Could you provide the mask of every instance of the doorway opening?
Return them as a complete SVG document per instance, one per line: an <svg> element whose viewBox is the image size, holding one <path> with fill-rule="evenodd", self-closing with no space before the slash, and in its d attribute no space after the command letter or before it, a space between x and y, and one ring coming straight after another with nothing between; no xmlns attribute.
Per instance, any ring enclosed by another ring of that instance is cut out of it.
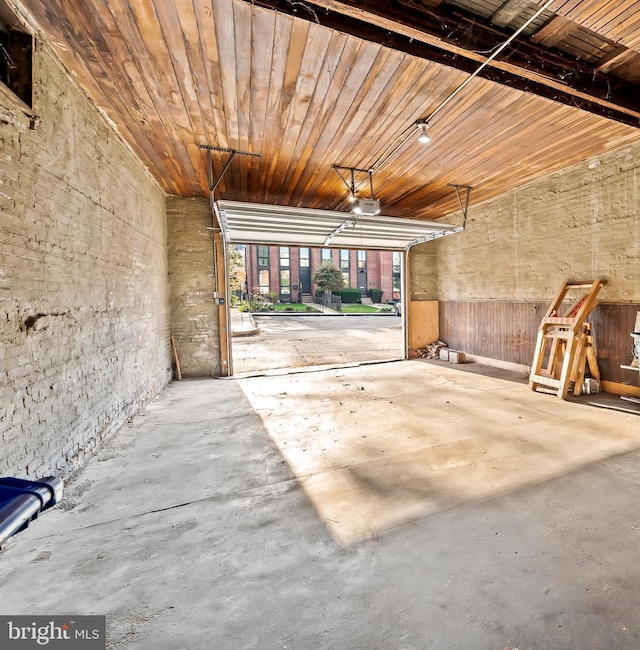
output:
<svg viewBox="0 0 640 650"><path fill-rule="evenodd" d="M289 318L295 315L298 329L320 331L325 338L291 334L283 348L275 345L275 338L266 342L264 353L251 349L253 365L285 368L324 364L344 363L367 352L390 359L407 357L409 346L408 326L410 310L393 308L406 298L406 273L408 253L412 246L462 231L464 227L423 220L282 206L213 200L214 183L212 190L215 236L222 244L226 260L240 256L244 263L244 285L232 287L233 268L223 264L223 273L218 274L216 301L220 308L221 328L221 348L228 375L249 371L241 364L237 346L231 342L245 329L254 334L259 320L272 319L276 330L282 331L283 321L275 327L274 317ZM372 329L395 330L400 341L381 345L372 342ZM375 319L384 319L384 327L375 327ZM347 332L352 330L360 335L354 340ZM220 291L222 275L226 290ZM290 359L295 351L300 358ZM325 319L314 323L312 317ZM267 360L275 356L276 360L269 364ZM229 331L237 336L228 338Z"/></svg>
<svg viewBox="0 0 640 650"><path fill-rule="evenodd" d="M230 244L228 257L231 299L231 320L233 371L235 375L273 370L400 359L404 357L404 340L402 322L395 305L401 300L400 279L400 262L402 254L398 251L249 244ZM324 273L333 276L335 284L324 286Z"/></svg>

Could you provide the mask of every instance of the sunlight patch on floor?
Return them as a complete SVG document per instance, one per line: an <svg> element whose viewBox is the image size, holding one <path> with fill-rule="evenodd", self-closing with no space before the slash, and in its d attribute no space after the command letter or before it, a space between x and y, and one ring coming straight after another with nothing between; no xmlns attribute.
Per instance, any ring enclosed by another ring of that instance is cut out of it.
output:
<svg viewBox="0 0 640 650"><path fill-rule="evenodd" d="M413 361L340 369L310 374L243 379L239 382L279 450L297 476L321 518L335 538L345 545L434 513L501 494L562 475L611 456L640 448L640 428L637 416L596 409L530 391L526 385Z"/></svg>

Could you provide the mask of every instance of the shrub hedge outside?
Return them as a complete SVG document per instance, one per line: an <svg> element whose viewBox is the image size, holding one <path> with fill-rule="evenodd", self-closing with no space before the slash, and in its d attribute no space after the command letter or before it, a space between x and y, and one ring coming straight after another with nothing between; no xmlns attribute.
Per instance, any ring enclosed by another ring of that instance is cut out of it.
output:
<svg viewBox="0 0 640 650"><path fill-rule="evenodd" d="M348 304L359 303L361 302L361 293L359 289L355 288L345 288L340 291L336 292L331 292L335 295L340 296L342 303ZM324 295L324 290L319 288L316 291L316 298L319 299Z"/></svg>

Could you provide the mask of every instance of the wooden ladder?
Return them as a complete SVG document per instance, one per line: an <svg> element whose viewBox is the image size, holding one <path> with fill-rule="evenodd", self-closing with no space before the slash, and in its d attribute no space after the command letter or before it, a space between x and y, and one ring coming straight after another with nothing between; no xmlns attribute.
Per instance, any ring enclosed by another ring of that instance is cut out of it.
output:
<svg viewBox="0 0 640 650"><path fill-rule="evenodd" d="M605 284L607 280L596 280L591 283L575 282L565 282L559 291L541 322L539 327L529 382L531 389L535 391L540 387L555 390L558 397L566 399L570 386L570 382L574 382L574 394L580 396L587 362L593 378L600 378L592 331L592 325L585 320L597 304L598 293ZM587 289L574 302L563 316L559 316L559 311L568 292L575 289ZM542 366L548 349L547 366Z"/></svg>

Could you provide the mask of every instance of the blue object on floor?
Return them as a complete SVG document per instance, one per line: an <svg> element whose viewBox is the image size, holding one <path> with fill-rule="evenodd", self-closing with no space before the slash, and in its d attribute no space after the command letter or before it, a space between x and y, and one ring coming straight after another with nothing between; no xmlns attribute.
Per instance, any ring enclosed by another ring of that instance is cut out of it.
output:
<svg viewBox="0 0 640 650"><path fill-rule="evenodd" d="M63 484L62 480L56 477L47 477L36 481L11 477L0 477L0 546L11 536L27 527L32 520L36 518L41 511L51 507L60 501L62 496Z"/></svg>

